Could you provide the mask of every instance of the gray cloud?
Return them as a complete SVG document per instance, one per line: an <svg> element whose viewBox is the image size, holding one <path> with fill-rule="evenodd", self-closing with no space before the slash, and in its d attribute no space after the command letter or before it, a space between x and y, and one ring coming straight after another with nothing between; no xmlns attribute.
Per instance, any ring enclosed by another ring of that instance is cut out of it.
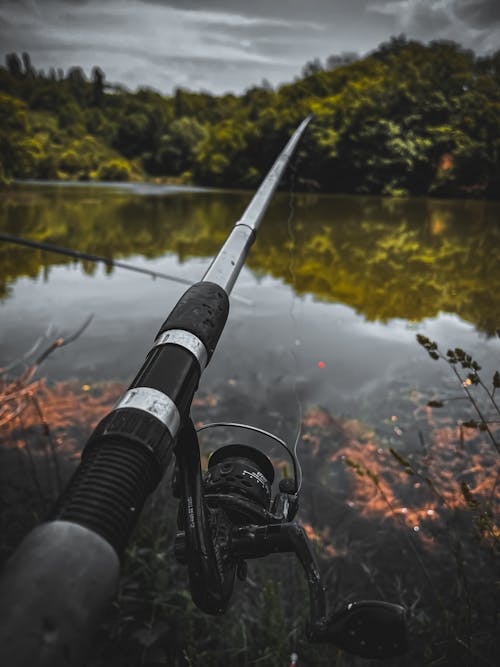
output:
<svg viewBox="0 0 500 667"><path fill-rule="evenodd" d="M454 11L458 17L471 26L475 28L490 28L495 24L500 24L500 0L455 0L453 7Z"/></svg>
<svg viewBox="0 0 500 667"><path fill-rule="evenodd" d="M414 34L432 34L447 28L453 21L453 16L441 0L433 0L423 3L418 0L387 0L389 1L378 3L373 3L370 9L371 12L393 17L399 27L406 32Z"/></svg>
<svg viewBox="0 0 500 667"><path fill-rule="evenodd" d="M209 7L211 11L235 14L243 16L270 18L281 20L292 20L300 22L313 20L318 23L330 23L335 20L341 15L343 19L348 19L353 16L358 16L364 13L370 0L253 0L211 0L207 2L202 0L140 0L144 5L158 5L164 7L173 7L179 9L187 9L195 11L202 11Z"/></svg>
<svg viewBox="0 0 500 667"><path fill-rule="evenodd" d="M428 0L424 3L420 0L387 0L383 2L375 2L370 7L371 12L394 18L398 30L405 33L410 37L425 40L447 39L456 41L467 48L471 48L480 53L484 53L500 48L500 23L498 19L500 12L500 5L499 0Z"/></svg>
<svg viewBox="0 0 500 667"><path fill-rule="evenodd" d="M36 67L67 67L80 65L88 72L95 64L103 67L108 80L122 83L133 89L140 84L169 92L176 86L208 89L218 93L230 90L238 92L267 78L274 84L292 80L301 70L306 61L348 51L367 52L400 31L424 41L441 38L454 39L483 52L499 46L498 20L500 0L425 0L252 0L109 0L105 3L100 0L0 0L0 40L3 52L28 50Z"/></svg>

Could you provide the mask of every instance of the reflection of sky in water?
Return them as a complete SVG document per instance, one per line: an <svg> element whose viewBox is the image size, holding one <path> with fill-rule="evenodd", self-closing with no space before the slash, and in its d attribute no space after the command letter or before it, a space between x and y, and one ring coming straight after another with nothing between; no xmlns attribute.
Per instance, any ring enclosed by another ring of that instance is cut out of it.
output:
<svg viewBox="0 0 500 667"><path fill-rule="evenodd" d="M340 415L371 417L370 405L380 405L387 388L400 383L405 394L414 389L430 393L447 383L449 372L445 364L432 362L415 341L415 333L421 332L440 343L445 348L459 346L473 353L479 362L486 365L486 376L492 375L500 347L499 339L487 339L454 315L442 314L437 318L414 324L400 319L390 320L388 324L367 321L347 306L316 301L311 296L294 297L290 287L270 277L255 278L252 272L244 268L233 294L250 300L249 304L232 300L229 320L216 353L202 380L201 389L216 390L221 387L247 398L233 407L239 414L226 414L229 420L245 420L245 406L266 396L269 411L288 415L292 434L297 420L297 397L305 410L308 405L321 405ZM95 319L80 339L53 354L45 366L44 373L51 380L76 377L81 383L104 379L131 380L140 365L161 323L184 290L182 285L135 275L118 269L107 277L100 266L93 277L84 275L79 267L52 267L49 281L21 279L13 286L12 296L1 305L0 346L0 365L19 356L52 324L58 333L72 331L92 312ZM148 262L140 258L126 258L130 262L194 280L202 276L209 260L197 259L179 263L175 257L169 256ZM392 412L388 403L387 414Z"/></svg>

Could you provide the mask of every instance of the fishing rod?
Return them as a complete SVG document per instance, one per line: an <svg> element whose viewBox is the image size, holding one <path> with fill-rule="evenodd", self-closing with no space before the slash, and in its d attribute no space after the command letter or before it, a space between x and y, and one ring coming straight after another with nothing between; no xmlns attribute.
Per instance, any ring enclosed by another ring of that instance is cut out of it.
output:
<svg viewBox="0 0 500 667"><path fill-rule="evenodd" d="M97 426L83 449L80 463L47 521L30 532L7 564L0 583L0 663L14 667L58 667L83 665L92 636L115 595L120 571L120 561L147 497L154 491L175 455L175 470L172 483L173 494L179 501L178 528L175 543L175 557L187 566L191 596L199 608L210 614L223 614L229 605L236 577L246 578L246 561L279 552L295 553L307 577L311 613L306 632L310 641L330 643L364 657L384 658L401 654L406 648L404 607L379 601L352 602L328 613L325 590L311 545L303 528L293 520L299 508L300 467L295 454L280 438L253 426L230 423L206 425L204 430L229 427L257 432L285 448L292 462L293 478L280 479L273 498L274 467L269 457L256 447L242 444L240 436L211 455L206 472L202 472L198 436L190 416L191 404L202 373L212 357L228 316L230 293L239 274L266 209L288 163L312 117L307 117L296 129L200 282L191 286L179 300L161 327L144 363L126 392Z"/></svg>
<svg viewBox="0 0 500 667"><path fill-rule="evenodd" d="M5 233L0 233L0 241L42 250L71 257L77 259L90 261L104 264L108 267L115 267L148 275L154 278L164 279L188 285L193 284L189 280L134 265L114 259L59 246L54 244L28 239Z"/></svg>

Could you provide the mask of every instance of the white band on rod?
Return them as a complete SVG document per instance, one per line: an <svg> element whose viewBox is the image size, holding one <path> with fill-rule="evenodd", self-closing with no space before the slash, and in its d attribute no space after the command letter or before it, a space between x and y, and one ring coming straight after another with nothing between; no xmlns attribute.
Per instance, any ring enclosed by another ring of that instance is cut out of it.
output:
<svg viewBox="0 0 500 667"><path fill-rule="evenodd" d="M153 348L167 344L175 344L189 351L197 359L202 373L207 364L208 354L204 344L196 335L188 331L180 329L172 329L164 332L159 335L154 342Z"/></svg>
<svg viewBox="0 0 500 667"><path fill-rule="evenodd" d="M127 391L114 407L113 410L125 408L132 408L144 411L161 421L168 429L172 437L175 437L180 427L180 417L178 409L174 402L170 397L158 390L148 387L136 387Z"/></svg>

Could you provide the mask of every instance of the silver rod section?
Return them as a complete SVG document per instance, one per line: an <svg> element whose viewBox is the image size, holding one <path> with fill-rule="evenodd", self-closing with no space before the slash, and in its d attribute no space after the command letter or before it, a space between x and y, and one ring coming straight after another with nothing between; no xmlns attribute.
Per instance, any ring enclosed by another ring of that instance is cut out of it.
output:
<svg viewBox="0 0 500 667"><path fill-rule="evenodd" d="M220 286L229 294L244 264L249 250L255 239L256 232L280 180L312 116L308 115L296 130L278 157L246 209L241 218L235 225L218 254L203 277L201 281L213 282Z"/></svg>

